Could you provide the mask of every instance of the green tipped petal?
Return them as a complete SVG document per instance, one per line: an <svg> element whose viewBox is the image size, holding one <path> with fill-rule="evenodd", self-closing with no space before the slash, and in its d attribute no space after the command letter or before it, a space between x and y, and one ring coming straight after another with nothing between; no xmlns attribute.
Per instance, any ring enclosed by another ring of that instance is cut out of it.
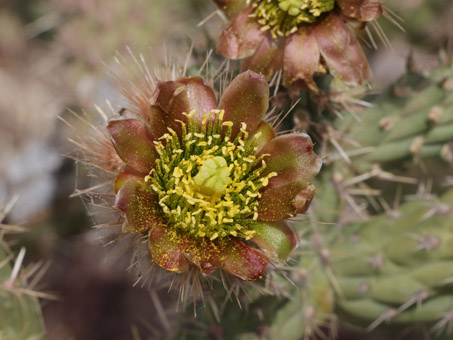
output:
<svg viewBox="0 0 453 340"><path fill-rule="evenodd" d="M147 130L144 124L138 120L134 119L121 119L119 120L112 120L109 122L107 127L110 138L119 156L128 166L141 173L147 173L153 168L155 160L159 157L155 150L151 135Z"/></svg>
<svg viewBox="0 0 453 340"><path fill-rule="evenodd" d="M254 132L250 137L248 140L247 144L252 143L253 143L256 148L256 152L258 153L268 142L274 138L275 138L275 132L272 126L268 123L262 120Z"/></svg>
<svg viewBox="0 0 453 340"><path fill-rule="evenodd" d="M246 132L253 133L260 123L269 106L269 90L267 82L264 76L255 73L251 71L246 71L234 78L225 91L219 103L219 109L225 109L224 121L233 121L233 126L232 137L236 136L241 127L241 123L247 123Z"/></svg>
<svg viewBox="0 0 453 340"><path fill-rule="evenodd" d="M257 244L264 253L269 257L274 260L282 262L286 260L294 248L296 248L298 244L297 234L284 222L277 222L275 223L256 223L254 229L256 233L252 240L253 242Z"/></svg>
<svg viewBox="0 0 453 340"><path fill-rule="evenodd" d="M154 226L164 223L164 219L159 205L157 196L150 192L145 188L143 183L135 180L129 180L119 191L116 197L115 207L124 212L126 216L126 220L123 226L123 232L139 233L150 229Z"/></svg>
<svg viewBox="0 0 453 340"><path fill-rule="evenodd" d="M144 176L147 174L142 174L127 166L126 166L116 175L114 182L114 186L113 184L115 194L126 184L128 180L132 179L138 181L144 181Z"/></svg>
<svg viewBox="0 0 453 340"><path fill-rule="evenodd" d="M290 134L277 137L273 139L260 151L258 155L270 155L265 158L267 166L263 171L263 175L274 173L278 174L269 180L269 185L262 191L258 211L258 219L261 221L278 221L305 211L309 206L312 199L316 191L315 187L308 183L320 170L322 162L313 151L313 145L309 136L304 134Z"/></svg>
<svg viewBox="0 0 453 340"><path fill-rule="evenodd" d="M252 281L261 278L264 274L270 260L260 251L248 245L244 242L236 238L232 238L225 247L225 259L223 265L223 269L232 275L244 281Z"/></svg>
<svg viewBox="0 0 453 340"><path fill-rule="evenodd" d="M277 175L271 179L268 188L276 187L297 181L304 182L311 180L319 172L322 165L322 161L313 151L313 144L309 136L305 134L287 134L275 138L265 145L263 149L259 152L258 156L264 154L269 155L264 158L267 165L263 172L263 176L276 171Z"/></svg>

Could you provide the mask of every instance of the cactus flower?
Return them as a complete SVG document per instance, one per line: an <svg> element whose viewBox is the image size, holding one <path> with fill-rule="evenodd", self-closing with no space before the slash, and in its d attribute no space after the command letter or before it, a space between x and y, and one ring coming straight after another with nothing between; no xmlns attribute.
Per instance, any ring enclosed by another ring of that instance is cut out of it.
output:
<svg viewBox="0 0 453 340"><path fill-rule="evenodd" d="M368 22L375 20L383 14L382 4L375 0L213 0L231 21L220 35L216 52L230 59L243 59L242 68L262 73L269 78L278 70L283 70L283 84L288 87L306 88L317 92L317 87L313 79L314 73L325 73L327 69L336 77L351 86L357 86L371 79L371 73L366 57L358 40L358 36Z"/></svg>
<svg viewBox="0 0 453 340"><path fill-rule="evenodd" d="M123 233L139 233L147 236L149 253L155 263L168 271L183 272L191 267L197 268L202 274L209 275L219 268L242 280L254 280L262 277L270 260L284 261L297 244L296 234L284 220L307 209L317 189L309 182L319 171L322 161L314 154L311 139L305 134L289 134L276 136L272 127L262 119L268 109L269 91L265 77L248 70L233 79L218 102L214 90L199 77L186 77L173 81L157 82L149 110L134 118L109 119L107 129L110 139L123 165L114 182L116 198L115 206L124 216Z"/></svg>

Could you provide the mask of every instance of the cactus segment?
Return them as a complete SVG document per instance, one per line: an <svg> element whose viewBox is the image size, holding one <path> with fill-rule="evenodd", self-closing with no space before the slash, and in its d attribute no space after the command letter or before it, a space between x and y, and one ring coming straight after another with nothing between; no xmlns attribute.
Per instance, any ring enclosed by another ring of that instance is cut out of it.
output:
<svg viewBox="0 0 453 340"><path fill-rule="evenodd" d="M375 106L365 111L361 116L361 122L355 122L352 117L347 117L342 121L338 122L340 132L346 134L361 148L370 148L370 151L360 156L353 158L352 164L354 169L360 172L368 171L375 166L412 157L440 157L445 160L449 160L445 155L445 145L453 140L453 93L449 87L444 85L451 73L451 67L440 67L444 72L444 78L424 79L430 83L421 90L407 89L408 94L399 94L395 91L382 96ZM345 152L353 151L357 146L351 147L345 147Z"/></svg>
<svg viewBox="0 0 453 340"><path fill-rule="evenodd" d="M414 322L420 322L431 326L449 315L453 309L453 190L450 190L439 199L411 201L403 205L397 218L381 215L372 218L367 222L354 226L359 231L347 239L355 241L353 248L350 241L341 242L332 246L331 266L341 288L342 295L336 298L336 311L341 319L353 325L371 328L385 325L384 320L392 325L408 325Z"/></svg>
<svg viewBox="0 0 453 340"><path fill-rule="evenodd" d="M13 258L7 246L0 239L0 339L9 339L38 340L43 339L44 333L44 328L42 320L40 307L36 298L25 293L22 287L22 282L16 277L19 267L13 266L11 264ZM18 256L18 261L22 261Z"/></svg>

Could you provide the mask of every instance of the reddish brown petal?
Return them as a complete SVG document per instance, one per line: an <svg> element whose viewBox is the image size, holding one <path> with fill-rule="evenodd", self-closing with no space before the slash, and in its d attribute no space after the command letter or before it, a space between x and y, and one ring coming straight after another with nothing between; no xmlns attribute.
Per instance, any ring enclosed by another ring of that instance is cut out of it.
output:
<svg viewBox="0 0 453 340"><path fill-rule="evenodd" d="M248 245L243 241L236 238L230 238L224 246L225 248L225 259L223 265L223 269L232 275L244 281L252 281L261 278L264 274L268 264L269 260L262 252Z"/></svg>
<svg viewBox="0 0 453 340"><path fill-rule="evenodd" d="M157 225L149 232L149 248L152 258L157 265L169 271L180 272L186 271L189 267L189 263L184 256L183 252L186 242L176 231L170 229L166 226L162 225Z"/></svg>
<svg viewBox="0 0 453 340"><path fill-rule="evenodd" d="M251 71L247 71L240 74L235 78L232 81L226 89L219 103L219 109L225 109L224 121L233 121L233 137L238 134L242 122L247 123L247 132L251 133L254 132L260 123L269 106L269 90L267 82L264 76L255 73Z"/></svg>
<svg viewBox="0 0 453 340"><path fill-rule="evenodd" d="M283 82L286 87L294 87L296 84L299 88L301 81L309 89L315 92L319 92L317 86L313 79L314 74L320 69L320 54L315 35L311 27L301 27L298 31L287 38L284 53L283 70L284 68Z"/></svg>
<svg viewBox="0 0 453 340"><path fill-rule="evenodd" d="M315 186L313 184L309 184L306 189L303 190L298 193L293 203L296 209L295 214L297 214L305 212L309 207L315 195L317 190Z"/></svg>
<svg viewBox="0 0 453 340"><path fill-rule="evenodd" d="M155 150L151 135L147 130L144 124L138 120L134 119L121 119L119 120L111 120L108 124L107 128L112 142L120 158L130 167L142 173L148 173L153 168L154 162L157 159L158 155Z"/></svg>
<svg viewBox="0 0 453 340"><path fill-rule="evenodd" d="M331 12L324 21L317 25L315 29L317 41L323 58L331 72L333 74L349 86L358 86L363 82L371 79L371 72L365 55L358 41L356 36L347 26L343 21L342 16L335 12Z"/></svg>
<svg viewBox="0 0 453 340"><path fill-rule="evenodd" d="M275 39L269 35L264 38L254 54L249 58L245 59L241 64L241 71L247 70L251 70L255 72L263 74L268 79L273 76L275 72L282 68L283 60L283 49L285 38Z"/></svg>
<svg viewBox="0 0 453 340"><path fill-rule="evenodd" d="M154 226L162 224L164 220L160 206L158 204L158 198L145 187L143 182L133 180L129 180L118 192L116 196L115 207L125 213L126 220L123 226L123 232L129 232L136 233L148 230Z"/></svg>
<svg viewBox="0 0 453 340"><path fill-rule="evenodd" d="M156 89L156 98L154 104L150 106L150 118L149 125L152 132L156 139L168 132L168 127L173 127L177 123L173 121L171 126L167 125L170 121L169 117L176 109L180 110L182 109L176 119L184 117L180 114L184 111L187 112L187 107L181 107L175 108L175 99L184 92L184 85L174 81L167 81L165 82L158 82ZM180 97L184 99L184 96Z"/></svg>
<svg viewBox="0 0 453 340"><path fill-rule="evenodd" d="M275 171L278 176L271 178L269 184L266 189L279 186L296 181L306 182L312 179L320 170L322 162L313 151L313 145L309 136L305 134L287 134L276 137L267 143L257 156L264 154L270 155L265 157L265 161L267 165L262 174L263 176Z"/></svg>
<svg viewBox="0 0 453 340"><path fill-rule="evenodd" d="M149 240L150 249L153 259L158 265L167 270L181 272L186 270L190 264L196 266L203 274L208 275L214 272L218 267L222 265L223 252L223 248L216 243L205 239L193 239L174 230L169 227L163 226L157 226L150 231Z"/></svg>
<svg viewBox="0 0 453 340"><path fill-rule="evenodd" d="M380 2L373 0L337 0L338 3L344 15L356 19L360 21L370 21L375 20L381 16L383 12L382 4Z"/></svg>
<svg viewBox="0 0 453 340"><path fill-rule="evenodd" d="M197 267L203 274L208 275L212 273L219 267L222 265L222 261L224 256L222 243L212 241L205 239L199 240L194 240L188 243L186 248L184 252L185 257L189 262Z"/></svg>
<svg viewBox="0 0 453 340"><path fill-rule="evenodd" d="M243 59L252 56L268 32L262 31L259 23L253 18L248 17L253 11L252 7L241 12L231 20L230 24L223 30L219 38L216 51L219 54L231 59Z"/></svg>
<svg viewBox="0 0 453 340"><path fill-rule="evenodd" d="M295 181L276 187L266 187L264 191L260 194L262 195L259 201L258 212L258 221L279 221L297 214L297 209L295 205L297 194L307 188L308 182Z"/></svg>
<svg viewBox="0 0 453 340"><path fill-rule="evenodd" d="M157 139L163 135L164 134L168 132L167 127L166 118L166 114L159 106L155 105L151 105L150 107L149 122L149 127L152 137L153 135Z"/></svg>
<svg viewBox="0 0 453 340"><path fill-rule="evenodd" d="M255 244L256 243L265 254L272 259L278 261L285 261L291 253L293 249L297 247L298 243L297 235L295 233L285 222L281 221L280 222L268 223L259 222L253 227L256 233L252 240Z"/></svg>
<svg viewBox="0 0 453 340"><path fill-rule="evenodd" d="M247 7L247 3L246 0L214 0L214 1L221 11L222 10L227 16L227 17L231 18L238 14L241 11Z"/></svg>
<svg viewBox="0 0 453 340"><path fill-rule="evenodd" d="M150 123L150 126L154 124L158 125L161 120L164 124L165 130L168 126L177 131L181 130L181 124L175 120L188 121L183 112L188 113L193 110L195 111L194 121L200 125L205 113L210 113L211 110L216 108L216 98L214 92L211 87L207 86L204 82L202 78L198 77L180 78L177 82L166 82L158 84L158 89L159 93L156 99L155 105L161 109L165 114L163 120L159 119ZM155 117L161 117L157 113ZM160 125L159 130L163 130Z"/></svg>
<svg viewBox="0 0 453 340"><path fill-rule="evenodd" d="M268 123L264 121L261 121L257 128L249 138L248 143L254 143L254 144L256 148L256 153L258 153L268 142L274 138L275 138L275 132L272 126Z"/></svg>
<svg viewBox="0 0 453 340"><path fill-rule="evenodd" d="M116 193L125 185L128 180L133 179L139 181L144 181L144 177L148 174L147 173L143 174L138 172L131 168L127 166L125 166L117 175L115 178L114 183L114 192Z"/></svg>

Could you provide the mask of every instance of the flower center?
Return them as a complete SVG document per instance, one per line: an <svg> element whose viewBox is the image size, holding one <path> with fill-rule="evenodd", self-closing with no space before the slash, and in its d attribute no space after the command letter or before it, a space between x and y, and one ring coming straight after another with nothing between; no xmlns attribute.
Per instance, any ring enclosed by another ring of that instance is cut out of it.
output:
<svg viewBox="0 0 453 340"><path fill-rule="evenodd" d="M261 177L262 172L266 165L263 159L266 155L256 157L255 137L249 139L244 122L238 135L233 141L231 137L233 122L223 121L224 110L213 110L209 115L205 115L202 126L198 128L193 119L195 111L185 114L188 118L188 124L181 122L182 127L181 136L171 129L156 142L156 149L160 156L154 168L144 180L158 196L160 205L168 221L168 225L196 237L206 237L213 240L219 237L232 236L242 237L248 239L254 235L253 223L258 217L258 200L261 196L260 191L276 173Z"/></svg>
<svg viewBox="0 0 453 340"><path fill-rule="evenodd" d="M274 38L278 36L286 36L296 32L299 25L303 23L312 23L323 13L331 11L335 5L335 0L250 0L255 10L250 16L256 18L262 26L261 30L269 30Z"/></svg>

